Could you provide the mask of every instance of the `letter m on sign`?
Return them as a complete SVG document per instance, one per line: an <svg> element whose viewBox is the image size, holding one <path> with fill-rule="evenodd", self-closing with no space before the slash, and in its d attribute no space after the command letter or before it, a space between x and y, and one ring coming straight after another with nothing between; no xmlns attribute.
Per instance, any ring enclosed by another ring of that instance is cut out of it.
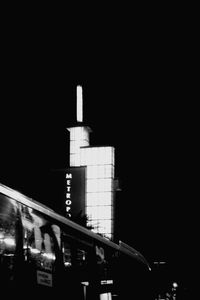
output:
<svg viewBox="0 0 200 300"><path fill-rule="evenodd" d="M66 176L66 178L72 178L72 173L67 173Z"/></svg>

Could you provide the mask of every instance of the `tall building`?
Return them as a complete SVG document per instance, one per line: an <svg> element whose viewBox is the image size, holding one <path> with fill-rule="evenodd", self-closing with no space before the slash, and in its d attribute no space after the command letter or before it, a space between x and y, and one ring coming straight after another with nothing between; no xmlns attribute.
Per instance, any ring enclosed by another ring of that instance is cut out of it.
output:
<svg viewBox="0 0 200 300"><path fill-rule="evenodd" d="M114 204L115 182L115 151L114 147L108 145L100 146L94 146L90 145L90 135L91 129L83 124L83 94L81 86L77 86L77 121L75 126L67 128L70 133L70 172L66 173L66 178L68 185L66 192L66 215L71 216L71 212L72 202L77 200L72 198L72 192L73 188L70 183L73 179L73 169L77 171L80 167L84 172L84 196L81 200L84 204L84 212L88 218L88 226L91 226L93 231L102 235L110 239L113 239L114 231Z"/></svg>

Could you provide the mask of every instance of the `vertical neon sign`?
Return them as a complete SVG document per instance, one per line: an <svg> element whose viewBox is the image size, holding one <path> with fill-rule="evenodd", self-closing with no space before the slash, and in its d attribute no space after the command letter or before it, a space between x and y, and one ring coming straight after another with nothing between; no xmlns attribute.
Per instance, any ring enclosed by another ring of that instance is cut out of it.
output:
<svg viewBox="0 0 200 300"><path fill-rule="evenodd" d="M71 196L71 185L72 175L71 173L67 173L66 176L66 198L65 202L66 206L66 216L70 218L71 218L71 207L72 203Z"/></svg>
<svg viewBox="0 0 200 300"><path fill-rule="evenodd" d="M83 120L83 101L82 92L82 88L81 86L77 86L77 122L82 122Z"/></svg>

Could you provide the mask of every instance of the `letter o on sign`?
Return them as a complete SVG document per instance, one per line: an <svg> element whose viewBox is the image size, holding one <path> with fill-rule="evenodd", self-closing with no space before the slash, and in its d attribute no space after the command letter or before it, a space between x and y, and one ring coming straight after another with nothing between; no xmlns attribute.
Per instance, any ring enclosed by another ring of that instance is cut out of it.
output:
<svg viewBox="0 0 200 300"><path fill-rule="evenodd" d="M65 201L66 205L71 205L72 203L72 201L71 200L67 200Z"/></svg>

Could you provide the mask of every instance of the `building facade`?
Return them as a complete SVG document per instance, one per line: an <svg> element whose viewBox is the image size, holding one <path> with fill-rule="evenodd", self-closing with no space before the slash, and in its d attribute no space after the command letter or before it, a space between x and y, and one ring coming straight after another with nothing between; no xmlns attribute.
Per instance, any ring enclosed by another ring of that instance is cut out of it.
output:
<svg viewBox="0 0 200 300"><path fill-rule="evenodd" d="M88 216L88 226L91 226L92 230L110 239L113 239L114 229L114 209L115 187L115 151L114 147L108 145L100 146L94 146L90 145L90 136L91 129L83 124L82 105L83 105L82 98L82 87L78 86L77 89L77 123L75 126L66 128L70 131L70 168L85 168L85 188L84 186L85 195L84 199L85 205L84 213ZM75 201L74 199L69 199L71 196L66 192L66 202ZM70 214L69 206L66 205L66 214ZM68 172L65 178L69 177ZM67 200L67 194L69 198ZM70 188L68 188L69 192Z"/></svg>

